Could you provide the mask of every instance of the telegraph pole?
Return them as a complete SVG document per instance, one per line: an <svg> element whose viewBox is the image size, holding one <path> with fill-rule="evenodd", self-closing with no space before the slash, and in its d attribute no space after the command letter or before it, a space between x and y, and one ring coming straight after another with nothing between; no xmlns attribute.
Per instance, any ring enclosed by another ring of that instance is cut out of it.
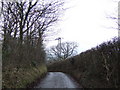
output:
<svg viewBox="0 0 120 90"><path fill-rule="evenodd" d="M60 49L60 58L61 56L61 37L59 37L54 40L58 40L58 46Z"/></svg>

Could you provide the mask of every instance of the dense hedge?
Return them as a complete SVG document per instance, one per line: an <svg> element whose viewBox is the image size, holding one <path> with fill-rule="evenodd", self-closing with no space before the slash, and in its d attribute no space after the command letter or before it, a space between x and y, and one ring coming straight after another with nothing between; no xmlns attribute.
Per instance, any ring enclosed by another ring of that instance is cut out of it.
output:
<svg viewBox="0 0 120 90"><path fill-rule="evenodd" d="M27 85L33 82L38 78L42 77L47 71L47 69L45 63L45 58L46 56L42 42L41 40L38 45L34 43L33 44L29 43L27 43L24 39L24 43L21 44L17 39L13 39L12 37L8 39L4 41L3 40L2 55L2 88L26 88ZM38 41L33 41L36 42Z"/></svg>
<svg viewBox="0 0 120 90"><path fill-rule="evenodd" d="M37 45L38 40L34 40L34 43L28 43L27 39L22 42L24 43L20 43L19 40L12 38L14 37L9 37L3 41L2 54L2 87L5 88L25 88L27 84L28 84L32 83L35 79L39 78L48 71L47 70L45 63L45 59L46 55L44 49L42 40L38 42L40 43L38 44Z"/></svg>
<svg viewBox="0 0 120 90"><path fill-rule="evenodd" d="M120 87L120 82L119 73L120 73L118 65L120 65L118 57L118 55L120 52L120 39L116 38L113 39L113 40L106 42L103 43L96 47L81 53L80 54L76 56L60 62L56 62L51 65L48 66L48 70L51 71L60 71L68 73L72 75L83 87L90 88L90 87L97 88L111 88L111 87L115 88ZM71 61L75 60L74 61L74 62Z"/></svg>

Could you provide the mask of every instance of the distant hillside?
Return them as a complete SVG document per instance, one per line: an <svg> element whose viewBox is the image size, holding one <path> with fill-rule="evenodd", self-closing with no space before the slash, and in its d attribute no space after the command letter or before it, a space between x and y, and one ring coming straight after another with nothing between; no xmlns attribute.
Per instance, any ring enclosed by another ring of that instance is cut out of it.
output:
<svg viewBox="0 0 120 90"><path fill-rule="evenodd" d="M120 80L119 75L120 71L118 69L118 65L120 65L120 63L118 61L118 55L120 52L120 39L116 38L113 39L113 40L106 42L103 43L96 47L81 53L80 54L69 59L57 62L54 63L48 66L48 70L51 71L61 71L67 73L71 75L85 88L115 88L119 87L120 89Z"/></svg>

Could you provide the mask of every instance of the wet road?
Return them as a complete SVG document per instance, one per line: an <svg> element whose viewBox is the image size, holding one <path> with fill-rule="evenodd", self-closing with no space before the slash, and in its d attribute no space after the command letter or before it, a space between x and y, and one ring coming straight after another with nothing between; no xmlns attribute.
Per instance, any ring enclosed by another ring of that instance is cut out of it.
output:
<svg viewBox="0 0 120 90"><path fill-rule="evenodd" d="M39 84L34 88L81 88L79 87L78 86L78 85L72 78L61 72L49 72L45 78L39 83L41 84Z"/></svg>

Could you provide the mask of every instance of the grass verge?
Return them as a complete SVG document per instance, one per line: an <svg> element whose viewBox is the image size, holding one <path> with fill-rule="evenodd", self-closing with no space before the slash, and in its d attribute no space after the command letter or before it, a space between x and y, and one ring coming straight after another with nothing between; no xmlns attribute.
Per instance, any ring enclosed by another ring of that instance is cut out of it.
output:
<svg viewBox="0 0 120 90"><path fill-rule="evenodd" d="M37 67L31 67L26 69L24 68L19 68L19 70L15 68L10 68L6 69L3 73L2 88L27 88L29 85L30 84L34 82L35 81L37 80L35 79L41 78L42 78L42 77L47 71L47 69L45 65L43 64Z"/></svg>

